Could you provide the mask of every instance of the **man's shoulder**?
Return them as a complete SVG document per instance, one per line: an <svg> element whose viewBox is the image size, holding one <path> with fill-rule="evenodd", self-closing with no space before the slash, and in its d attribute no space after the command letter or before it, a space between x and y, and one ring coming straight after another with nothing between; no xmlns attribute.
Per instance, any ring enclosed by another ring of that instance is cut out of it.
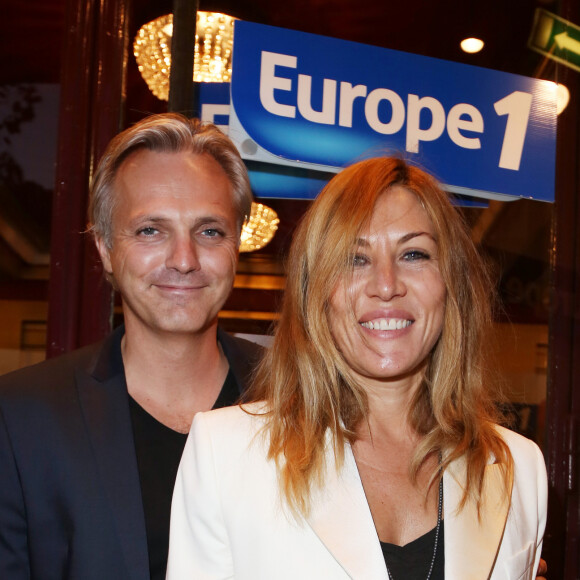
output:
<svg viewBox="0 0 580 580"><path fill-rule="evenodd" d="M73 384L75 374L78 369L90 369L95 363L101 350L103 342L99 342L42 362L0 376L0 398L19 395L26 396L35 393L48 393L54 388L64 388L69 385Z"/></svg>
<svg viewBox="0 0 580 580"><path fill-rule="evenodd" d="M263 353L263 347L251 341L238 337L233 336L218 328L218 339L222 347L238 386L240 392L245 391L251 383L254 371Z"/></svg>
<svg viewBox="0 0 580 580"><path fill-rule="evenodd" d="M218 338L226 352L226 356L230 352L236 352L237 354L241 354L249 359L253 359L258 360L264 351L264 347L253 341L230 334L220 329L218 331Z"/></svg>

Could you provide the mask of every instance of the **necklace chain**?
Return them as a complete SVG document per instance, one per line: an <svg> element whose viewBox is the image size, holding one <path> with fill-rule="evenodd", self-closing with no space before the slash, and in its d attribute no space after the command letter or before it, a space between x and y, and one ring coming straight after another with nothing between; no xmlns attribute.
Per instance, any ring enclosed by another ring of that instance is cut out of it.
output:
<svg viewBox="0 0 580 580"><path fill-rule="evenodd" d="M431 576L434 566L437 552L440 528L442 517L443 491L443 479L440 475L439 489L438 508L438 515L435 536L433 553L428 573L425 580L430 580ZM393 574L389 568L385 557L385 562L389 579L391 580L395 580Z"/></svg>

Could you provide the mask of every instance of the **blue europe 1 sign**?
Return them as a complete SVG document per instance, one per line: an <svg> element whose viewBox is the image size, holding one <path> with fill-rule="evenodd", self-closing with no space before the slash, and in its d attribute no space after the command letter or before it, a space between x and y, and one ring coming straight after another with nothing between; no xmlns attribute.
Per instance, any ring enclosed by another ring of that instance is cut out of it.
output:
<svg viewBox="0 0 580 580"><path fill-rule="evenodd" d="M430 171L452 192L479 197L502 199L526 197L548 201L554 200L556 121L556 87L554 83L462 64L252 23L237 21L235 25L229 133L247 162L278 165L280 172L306 172L305 177L317 180L317 175L328 175L355 161L376 155L399 154Z"/></svg>

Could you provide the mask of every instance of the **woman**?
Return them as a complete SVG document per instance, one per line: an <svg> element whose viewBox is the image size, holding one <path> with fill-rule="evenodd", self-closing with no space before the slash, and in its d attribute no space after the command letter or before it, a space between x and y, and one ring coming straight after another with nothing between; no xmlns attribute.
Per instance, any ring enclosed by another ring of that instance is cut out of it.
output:
<svg viewBox="0 0 580 580"><path fill-rule="evenodd" d="M481 344L489 321L489 280L459 216L432 177L399 159L379 158L357 163L334 178L317 198L298 229L290 253L284 303L273 345L258 371L251 397L257 403L196 415L183 457L173 499L168 578L305 579L524 579L535 577L546 519L547 483L542 455L534 443L497 425L495 385L485 380Z"/></svg>

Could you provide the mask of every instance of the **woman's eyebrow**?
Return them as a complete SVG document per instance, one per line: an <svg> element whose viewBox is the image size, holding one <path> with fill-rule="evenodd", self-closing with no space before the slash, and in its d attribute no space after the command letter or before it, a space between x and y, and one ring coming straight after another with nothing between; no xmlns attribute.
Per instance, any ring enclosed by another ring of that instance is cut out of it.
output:
<svg viewBox="0 0 580 580"><path fill-rule="evenodd" d="M403 244L417 237L426 236L436 242L437 241L434 235L426 231L419 231L415 232L410 232L401 236L397 242L399 244ZM370 246L370 242L365 238L358 237L360 238L356 238L355 242L357 246L368 247Z"/></svg>
<svg viewBox="0 0 580 580"><path fill-rule="evenodd" d="M399 244L405 243L417 237L424 236L426 236L430 238L434 241L436 241L436 238L430 233L426 231L419 231L417 232L410 232L402 236L399 240Z"/></svg>

